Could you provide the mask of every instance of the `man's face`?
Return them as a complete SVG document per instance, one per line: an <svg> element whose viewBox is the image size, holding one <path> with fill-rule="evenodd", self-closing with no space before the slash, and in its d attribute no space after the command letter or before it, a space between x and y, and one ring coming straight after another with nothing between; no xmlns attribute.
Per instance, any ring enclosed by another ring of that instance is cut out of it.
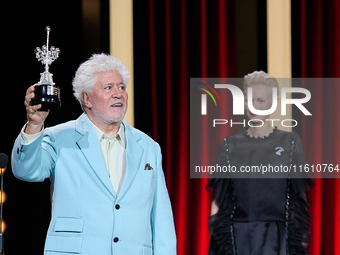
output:
<svg viewBox="0 0 340 255"><path fill-rule="evenodd" d="M97 78L96 82L93 87L91 93L88 93L87 99L85 103L90 110L92 116L95 120L106 124L119 123L123 120L127 110L127 106L128 96L125 85L121 76L118 72L115 71L111 72L106 72L97 74Z"/></svg>

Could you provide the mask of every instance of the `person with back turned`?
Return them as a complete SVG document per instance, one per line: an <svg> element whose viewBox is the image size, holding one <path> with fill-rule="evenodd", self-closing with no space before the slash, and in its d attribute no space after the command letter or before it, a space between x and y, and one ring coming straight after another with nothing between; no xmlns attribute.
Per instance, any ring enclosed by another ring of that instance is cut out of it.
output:
<svg viewBox="0 0 340 255"><path fill-rule="evenodd" d="M30 106L30 102L34 95L34 85L28 89L25 98L26 111L28 120L15 142L12 154L12 167L14 175L19 179L32 182L40 182L50 178L52 185L52 215L45 243L45 255L72 254L92 255L97 254L105 255L118 254L171 255L176 254L176 238L172 211L162 168L162 159L159 145L142 132L128 125L123 119L127 109L128 96L126 86L129 73L119 59L105 54L94 54L90 59L79 66L73 81L74 96L79 101L84 112L78 119L49 128L44 129L44 121L48 115L49 111L39 111L41 105Z"/></svg>

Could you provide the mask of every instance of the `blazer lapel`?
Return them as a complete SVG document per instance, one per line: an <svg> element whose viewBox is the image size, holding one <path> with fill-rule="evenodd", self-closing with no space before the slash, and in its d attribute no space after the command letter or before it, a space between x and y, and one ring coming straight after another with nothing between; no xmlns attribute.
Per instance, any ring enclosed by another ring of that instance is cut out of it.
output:
<svg viewBox="0 0 340 255"><path fill-rule="evenodd" d="M111 183L103 157L98 139L93 128L91 124L87 118L86 114L82 114L78 119L76 123L76 131L83 136L77 141L77 144L81 150L92 169L100 180L111 194L116 198L116 194Z"/></svg>
<svg viewBox="0 0 340 255"><path fill-rule="evenodd" d="M134 133L132 129L124 120L125 129L126 143L127 141L126 148L126 170L122 185L122 186L119 192L118 199L121 200L124 196L132 184L133 181L137 172L140 168L141 161L144 150L143 148L138 142L141 138L139 134L135 132Z"/></svg>

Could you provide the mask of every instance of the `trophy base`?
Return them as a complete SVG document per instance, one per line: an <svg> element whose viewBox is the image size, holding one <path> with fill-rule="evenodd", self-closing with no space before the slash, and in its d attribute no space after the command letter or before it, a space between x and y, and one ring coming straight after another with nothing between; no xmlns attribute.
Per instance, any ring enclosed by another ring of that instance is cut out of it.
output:
<svg viewBox="0 0 340 255"><path fill-rule="evenodd" d="M56 109L60 107L61 107L61 103L59 95L60 95L60 90L57 86L48 84L43 84L35 86L35 91L34 89L35 96L31 101L31 106L41 104L42 106L41 110Z"/></svg>

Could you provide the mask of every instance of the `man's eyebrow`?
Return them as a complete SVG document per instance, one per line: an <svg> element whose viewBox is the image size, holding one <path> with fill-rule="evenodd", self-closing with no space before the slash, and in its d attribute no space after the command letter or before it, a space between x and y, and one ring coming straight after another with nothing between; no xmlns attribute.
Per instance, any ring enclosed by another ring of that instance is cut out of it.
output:
<svg viewBox="0 0 340 255"><path fill-rule="evenodd" d="M104 85L114 85L114 83L112 82L107 82L109 83L104 83ZM118 85L122 84L125 85L123 81L119 83L118 84Z"/></svg>

